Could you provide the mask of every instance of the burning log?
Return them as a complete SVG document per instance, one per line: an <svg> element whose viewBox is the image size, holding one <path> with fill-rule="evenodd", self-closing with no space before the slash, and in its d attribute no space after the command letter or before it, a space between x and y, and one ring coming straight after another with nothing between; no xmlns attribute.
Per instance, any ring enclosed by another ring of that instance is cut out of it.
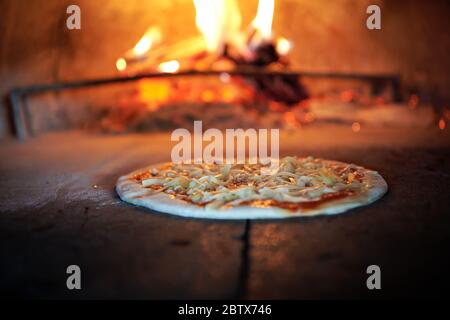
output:
<svg viewBox="0 0 450 320"><path fill-rule="evenodd" d="M121 71L152 71L156 70L163 73L172 73L177 72L181 69L202 70L215 70L226 71L251 68L269 68L275 65L285 67L289 64L286 57L291 48L289 41L283 38L275 39L272 34L272 23L274 7L274 0L260 0L256 16L245 34L240 31L241 17L237 4L235 0L194 0L196 11L196 23L201 35L187 39L172 45L160 45L162 36L158 29L150 28L132 50L126 53L124 57L117 61L117 68ZM291 105L298 103L308 97L297 76L281 75L276 77L259 76L246 78L254 87L269 99Z"/></svg>
<svg viewBox="0 0 450 320"><path fill-rule="evenodd" d="M125 68L118 71L123 71L126 69L129 71L138 71L145 70L156 71L161 64L170 61L184 61L184 64L190 64L206 54L206 47L204 41L201 36L197 36L184 40L172 45L167 45L155 48L144 55L139 57L136 57L132 55L125 55L124 59L125 61Z"/></svg>

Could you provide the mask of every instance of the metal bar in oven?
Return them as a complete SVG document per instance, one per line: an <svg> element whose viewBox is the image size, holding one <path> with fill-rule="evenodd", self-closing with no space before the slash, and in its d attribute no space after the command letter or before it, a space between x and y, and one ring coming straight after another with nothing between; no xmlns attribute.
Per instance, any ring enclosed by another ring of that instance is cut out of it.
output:
<svg viewBox="0 0 450 320"><path fill-rule="evenodd" d="M401 100L400 89L400 76L391 74L369 74L347 73L295 71L273 71L254 69L240 69L231 71L209 70L204 71L192 70L188 70L175 73L162 73L158 72L142 73L130 76L129 75L123 76L93 79L83 80L68 82L61 82L46 84L42 84L15 88L10 91L9 97L11 105L16 136L20 141L24 141L27 136L27 125L25 122L31 119L24 119L22 108L22 99L27 96L52 91L57 91L112 84L135 81L146 78L164 78L190 76L212 76L226 73L232 76L246 76L250 77L267 76L278 76L287 75L303 77L322 78L357 79L369 81L373 83L381 81L391 84L394 102Z"/></svg>

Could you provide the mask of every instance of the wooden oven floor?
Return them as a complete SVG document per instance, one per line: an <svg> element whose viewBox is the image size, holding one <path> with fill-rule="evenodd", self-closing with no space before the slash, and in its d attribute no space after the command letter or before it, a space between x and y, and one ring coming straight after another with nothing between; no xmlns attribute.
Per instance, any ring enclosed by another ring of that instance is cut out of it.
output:
<svg viewBox="0 0 450 320"><path fill-rule="evenodd" d="M450 282L445 274L449 268L450 242L450 147L449 130L425 129L398 129L380 130L364 128L357 134L346 127L328 126L302 129L301 133L282 133L281 154L311 155L356 163L379 171L386 179L390 187L389 193L375 204L338 216L277 221L230 222L186 219L165 215L122 203L113 190L118 176L145 165L168 160L170 156L169 134L155 134L106 136L75 132L47 134L23 143L5 142L0 148L0 259L1 263L0 284L1 295L13 297L68 298L324 298L436 296L444 293ZM382 274L382 291L369 291L366 287L366 267L372 264L380 265ZM73 264L80 265L82 273L82 291L66 290L66 267Z"/></svg>

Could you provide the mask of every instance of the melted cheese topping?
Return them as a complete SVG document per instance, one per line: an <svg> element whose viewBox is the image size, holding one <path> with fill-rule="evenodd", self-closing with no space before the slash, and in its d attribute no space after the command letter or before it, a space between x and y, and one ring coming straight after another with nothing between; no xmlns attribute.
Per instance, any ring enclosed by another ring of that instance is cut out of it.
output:
<svg viewBox="0 0 450 320"><path fill-rule="evenodd" d="M262 175L261 170L264 166L257 164L243 164L239 165L223 164L166 164L138 174L134 178L141 183L143 187L149 188L157 192L163 192L195 204L211 207L232 207L245 205L270 207L275 206L295 210L299 208L311 208L324 202L348 196L364 194L367 190L367 186L363 183L364 171L362 167L337 163L332 163L310 157L305 158L285 157L280 162L279 168L272 175Z"/></svg>

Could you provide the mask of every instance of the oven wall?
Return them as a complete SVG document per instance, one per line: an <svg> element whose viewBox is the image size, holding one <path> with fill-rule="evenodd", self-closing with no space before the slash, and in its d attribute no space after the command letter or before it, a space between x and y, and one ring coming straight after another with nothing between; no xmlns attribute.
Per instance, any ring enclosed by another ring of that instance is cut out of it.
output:
<svg viewBox="0 0 450 320"><path fill-rule="evenodd" d="M49 82L115 75L115 60L137 42L148 26L157 25L162 28L164 36L174 42L197 33L195 26L195 14L192 0L79 0L75 1L47 0L1 0L0 5L0 94L2 98L0 117L0 137L10 136L11 131L6 94L12 87ZM292 54L292 65L302 70L383 73L399 73L406 88L420 87L425 92L437 95L444 103L449 101L450 72L450 32L449 18L450 6L449 1L391 0L342 0L338 1L318 0L277 0L275 9L274 32L292 40L296 44ZM382 10L382 31L368 31L365 25L366 9L369 4L379 4ZM68 31L65 26L66 9L69 4L77 4L81 7L82 30ZM257 0L239 1L245 24L249 23L256 12Z"/></svg>

